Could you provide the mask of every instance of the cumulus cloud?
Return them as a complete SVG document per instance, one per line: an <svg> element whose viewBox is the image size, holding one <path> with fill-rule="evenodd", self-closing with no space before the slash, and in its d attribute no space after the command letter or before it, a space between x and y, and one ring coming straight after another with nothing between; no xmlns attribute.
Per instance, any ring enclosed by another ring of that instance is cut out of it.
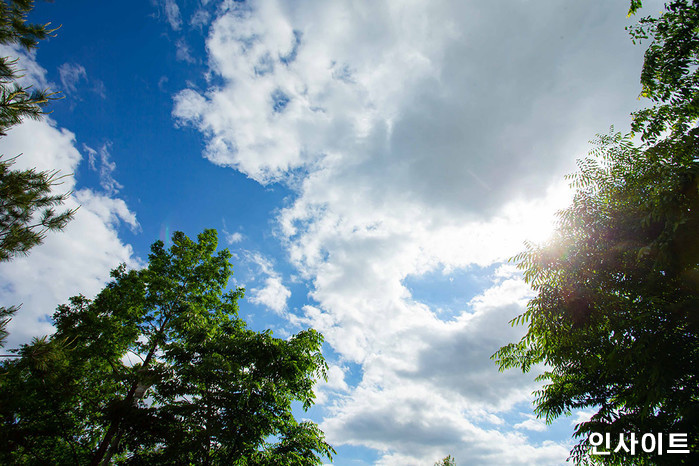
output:
<svg viewBox="0 0 699 466"><path fill-rule="evenodd" d="M526 418L525 420L512 426L517 429L522 429L539 432L543 432L547 430L547 426L544 420L540 419L535 416L531 414L523 413Z"/></svg>
<svg viewBox="0 0 699 466"><path fill-rule="evenodd" d="M32 337L46 335L53 331L48 318L59 304L65 303L69 297L82 293L91 298L102 288L109 277L109 271L121 262L133 266L138 265L130 245L124 243L118 236L118 229L122 223L136 229L138 225L135 215L122 200L113 196L114 192L100 194L88 189L77 189L74 174L83 157L76 148L75 135L66 129L58 127L48 118L41 121L27 121L13 128L0 141L0 152L6 156L13 156L22 153L14 167L18 169L59 170L63 176L61 184L53 188L57 193L73 192L62 207L66 209L78 208L74 218L62 232L49 232L43 244L32 249L28 255L0 264L0 302L3 306L21 304L21 308L10 323L7 347L13 347L26 342ZM32 84L46 83L45 71L35 63L33 57L13 50L10 54L22 57L21 67L34 71L23 78Z"/></svg>
<svg viewBox="0 0 699 466"><path fill-rule="evenodd" d="M264 282L264 286L260 288L251 288L249 301L269 308L278 313L285 311L287 307L287 301L291 294L290 290L283 285L282 278L274 269L271 261L258 253L248 255L248 258L255 264L256 264L261 274L265 276Z"/></svg>
<svg viewBox="0 0 699 466"><path fill-rule="evenodd" d="M109 278L109 271L120 263L136 266L132 248L118 237L118 226L124 222L133 228L139 227L135 216L121 199L115 198L86 189L81 189L74 192L64 204L65 209L79 208L74 218L62 232L48 234L43 244L32 249L28 255L0 265L0 276L4 285L0 290L0 298L3 305L23 304L9 326L8 348L27 341L30 337L43 335L53 332L47 317L52 314L58 304L65 303L70 296L81 294L93 297ZM11 130L6 137L0 139L0 153L9 154L24 153L18 160L15 168L59 169L64 176L63 183L55 188L57 192L67 192L75 189L75 180L72 176L82 158L75 146L75 135L64 129L59 129L47 121L28 121Z"/></svg>
<svg viewBox="0 0 699 466"><path fill-rule="evenodd" d="M452 452L462 462L478 464L558 464L567 456L567 446L551 442L533 444L516 428L502 424L502 416L530 398L533 375L499 374L489 356L500 346L522 335L506 323L520 312L530 292L514 270L501 264L521 249L524 239L543 240L553 224L553 213L566 205L571 195L561 177L587 149L587 140L613 123L625 121L635 105L642 50L633 47L625 33L626 7L599 0L592 3L472 2L376 2L372 3L262 0L251 2L224 2L210 29L207 46L212 86L203 92L192 86L175 95L173 115L178 124L195 126L205 137L204 156L214 163L235 168L260 183L284 182L296 195L278 214L279 235L300 275L312 283L312 301L293 321L319 329L342 362L361 364L361 380L347 392L324 399L329 412L322 425L333 441L377 448L385 464L426 464ZM457 270L480 270L484 289L462 309L453 309L446 321L412 294L404 282L441 269L446 275Z"/></svg>
<svg viewBox="0 0 699 466"><path fill-rule="evenodd" d="M229 246L237 243L242 242L245 237L241 232L237 231L231 233L228 229L227 223L225 219L222 219L223 227L222 231L223 233L223 237L225 241ZM268 261L264 264L271 268L271 263ZM252 261L255 262L255 260Z"/></svg>
<svg viewBox="0 0 699 466"><path fill-rule="evenodd" d="M314 388L314 392L316 395L316 403L323 405L327 403L331 396L335 396L340 393L345 393L349 391L349 387L345 379L346 367L341 366L334 364L330 364L327 371L327 380L319 379Z"/></svg>
<svg viewBox="0 0 699 466"><path fill-rule="evenodd" d="M242 233L238 232L228 233L230 232L224 231L224 236L227 243L227 244L231 245L242 241L244 237L243 237Z"/></svg>

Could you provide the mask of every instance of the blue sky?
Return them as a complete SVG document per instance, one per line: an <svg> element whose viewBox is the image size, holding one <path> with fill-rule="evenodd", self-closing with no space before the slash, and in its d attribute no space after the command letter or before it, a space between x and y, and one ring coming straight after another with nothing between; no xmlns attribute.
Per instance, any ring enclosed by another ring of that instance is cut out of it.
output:
<svg viewBox="0 0 699 466"><path fill-rule="evenodd" d="M430 1L261 1L173 0L94 2L39 3L31 19L62 27L31 56L5 47L1 53L21 57L26 82L63 93L44 122L25 122L0 141L0 154L22 154L17 165L61 170L67 176L61 189L73 191L68 207L81 206L73 223L25 257L0 266L1 302L24 304L11 326L10 347L51 331L47 316L71 295L98 293L115 265L143 266L151 243L180 230L192 236L206 228L217 228L222 246L234 252L235 283L248 288L240 314L257 330L271 328L283 338L311 325L325 335L330 380L317 386L318 404L304 415L318 422L338 451L335 464L431 464L450 453L461 464L562 464L567 456L573 425L581 412L547 427L532 417L533 374L498 373L489 356L502 345L518 338L523 329L512 329L507 322L522 311L531 293L507 259L521 250L524 240L543 240L552 229L553 213L571 198L563 177L589 149L588 141L611 126L627 131L630 112L643 103L637 100L643 48L633 46L624 29L628 2ZM645 2L644 15L658 13L660 2Z"/></svg>

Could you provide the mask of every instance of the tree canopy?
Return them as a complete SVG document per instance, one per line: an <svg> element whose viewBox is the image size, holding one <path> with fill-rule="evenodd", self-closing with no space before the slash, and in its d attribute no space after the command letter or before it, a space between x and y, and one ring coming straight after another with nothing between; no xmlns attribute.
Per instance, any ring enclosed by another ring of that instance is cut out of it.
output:
<svg viewBox="0 0 699 466"><path fill-rule="evenodd" d="M633 113L632 131L641 133L643 145L635 145L632 134L624 136L618 133L598 137L591 156L579 162L579 171L569 177L576 192L572 205L560 213L555 235L543 245L526 244L526 250L514 258L527 281L538 294L512 323L528 325L527 333L519 342L506 345L493 355L501 370L517 367L526 372L537 365L545 371L537 379L545 384L535 395L535 413L548 422L575 409L593 410L592 418L577 425L574 434L579 440L571 455L578 462L601 461L599 456L591 458L590 434L688 434L689 455L659 455L655 452L637 451L634 457L621 450L602 457L605 464L696 464L699 454L699 290L699 131L695 126L699 113L699 1L672 0L659 18L646 17L630 30L634 41L650 39L641 75L642 95L654 101L654 106ZM643 2L632 0L629 14L635 14Z"/></svg>
<svg viewBox="0 0 699 466"><path fill-rule="evenodd" d="M207 229L196 242L177 232L168 251L160 241L153 245L147 269L127 271L123 265L112 272L113 279L93 301L78 295L54 313L56 334L21 347L18 360L4 361L0 367L0 463L31 464L49 461L53 464L238 464L319 464L334 452L315 423L296 421L291 411L295 402L305 409L314 403L313 386L317 377L325 377L326 364L321 354L322 336L310 328L285 340L272 337L271 331L259 333L249 330L238 316L238 300L243 297L243 290L226 291L231 272L228 250L216 252L217 234Z"/></svg>
<svg viewBox="0 0 699 466"><path fill-rule="evenodd" d="M503 347L494 355L501 369L517 367L526 372L539 363L547 368L538 379L547 383L535 395L535 413L548 422L579 407L597 410L590 420L577 425L574 436L583 437L573 454L580 461L587 449L586 437L593 432L687 432L694 436L693 450L699 430L699 307L699 219L696 214L699 207L699 132L695 130L678 140L666 140L644 151L634 146L630 139L617 134L599 137L593 156L579 162L579 172L570 177L577 192L571 206L560 213L558 227L551 241L542 245L528 244L526 251L514 258L537 295L513 324L529 324L528 332L520 341Z"/></svg>
<svg viewBox="0 0 699 466"><path fill-rule="evenodd" d="M652 143L668 129L675 136L683 134L694 125L699 117L699 0L673 0L666 4L666 12L657 18L650 16L642 18L638 24L628 28L635 42L650 39L650 43L646 51L641 75L642 95L654 102L654 106L634 112L632 130L641 132L643 139ZM632 0L629 14L636 13L641 6L641 0Z"/></svg>

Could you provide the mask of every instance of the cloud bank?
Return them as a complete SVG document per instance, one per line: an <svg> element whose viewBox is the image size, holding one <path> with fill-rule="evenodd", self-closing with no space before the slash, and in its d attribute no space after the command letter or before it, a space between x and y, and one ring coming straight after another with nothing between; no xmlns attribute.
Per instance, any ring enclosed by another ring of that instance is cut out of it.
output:
<svg viewBox="0 0 699 466"><path fill-rule="evenodd" d="M521 431L532 423L514 426L504 420L530 399L533 375L498 374L489 356L501 345L518 338L522 329L511 329L506 322L521 312L530 292L518 275L497 266L520 250L525 239L542 240L553 224L553 213L566 205L571 195L561 178L587 150L587 141L611 124L625 121L636 103L642 49L634 48L624 32L626 4L609 2L417 2L283 1L263 0L243 3L223 1L207 35L208 89L186 88L174 96L173 115L179 125L190 125L204 134L206 158L215 164L234 168L262 184L285 183L297 194L277 215L279 236L299 273L312 284L311 301L292 321L319 329L338 356L332 387L323 386L326 415L322 426L332 442L370 447L380 451L382 464L429 464L451 452L459 462L481 464L558 464L567 457L568 446L562 441L533 442ZM447 318L412 293L405 283L438 271L447 276L456 271L469 271L481 281L480 289L462 290L466 305L449 310ZM347 383L342 366L358 365L360 374Z"/></svg>

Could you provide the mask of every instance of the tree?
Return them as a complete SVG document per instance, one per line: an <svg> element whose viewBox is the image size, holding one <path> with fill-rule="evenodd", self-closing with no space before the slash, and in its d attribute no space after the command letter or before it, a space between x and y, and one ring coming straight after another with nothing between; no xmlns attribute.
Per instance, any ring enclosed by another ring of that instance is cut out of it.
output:
<svg viewBox="0 0 699 466"><path fill-rule="evenodd" d="M454 459L451 455L448 455L436 463L435 464L434 466L455 466L456 464L455 460Z"/></svg>
<svg viewBox="0 0 699 466"><path fill-rule="evenodd" d="M53 187L61 183L57 171L15 170L10 169L17 157L4 159L0 156L0 262L9 260L19 254L26 254L28 250L42 242L46 232L62 230L74 214L76 210L68 210L58 214L55 208L68 198L69 194L55 195L51 193ZM0 57L0 136L5 136L10 128L27 118L39 119L45 114L42 107L56 96L46 90L39 90L21 86L18 82L21 76L17 66L17 60L9 57ZM45 39L53 32L47 24L43 25L27 23L26 17L33 7L33 0L2 0L0 4L0 44L9 45L17 44L27 50L35 48L40 40ZM8 335L5 328L13 314L18 310L18 306L0 307L0 348Z"/></svg>
<svg viewBox="0 0 699 466"><path fill-rule="evenodd" d="M655 106L634 112L632 130L641 132L644 140L653 143L668 128L674 136L682 135L695 124L699 116L699 0L673 0L666 5L666 12L657 18L649 17L642 18L637 25L628 28L635 42L651 38L651 42L646 51L641 76L642 91L641 95L655 102ZM632 0L629 14L634 14L641 6L641 0Z"/></svg>
<svg viewBox="0 0 699 466"><path fill-rule="evenodd" d="M527 250L514 258L527 281L537 293L523 314L512 321L512 325L528 324L527 334L517 343L506 345L493 355L501 370L517 367L526 372L536 365L543 364L544 372L537 379L546 383L535 395L535 413L548 422L575 409L592 409L596 411L589 421L578 424L573 435L581 439L571 454L579 462L586 461L589 450L588 436L592 433L688 433L691 456L674 455L656 456L638 451L635 458L614 453L603 460L608 464L697 462L699 440L699 264L699 129L676 139L667 139L643 150L621 135L600 136L592 156L579 163L579 172L570 177L577 192L571 206L561 212L554 238L542 245L527 244Z"/></svg>
<svg viewBox="0 0 699 466"><path fill-rule="evenodd" d="M9 57L0 57L0 136L4 136L9 128L20 123L24 118L40 119L44 113L42 108L55 95L45 90L39 90L21 86L17 81L21 76L16 66L18 61ZM26 17L33 8L34 1L30 0L1 0L0 5L0 44L7 45L17 44L26 50L34 49L38 45L38 41L49 37L56 29L49 29L50 24L37 24L27 23Z"/></svg>
<svg viewBox="0 0 699 466"><path fill-rule="evenodd" d="M315 377L325 377L326 365L321 354L322 336L310 328L286 340L274 338L271 331L259 333L249 330L238 316L238 300L243 297L243 290L225 291L232 272L227 249L216 253L217 241L216 231L206 230L194 242L178 231L173 237L173 246L167 251L160 241L153 245L147 269L127 271L123 265L112 272L114 280L92 301L78 295L54 314L56 334L19 349L20 359L2 362L0 380L0 462L22 464L50 460L56 464L276 464L317 464L334 452L315 423L295 421L291 404L298 401L305 410L313 404Z"/></svg>
<svg viewBox="0 0 699 466"><path fill-rule="evenodd" d="M12 170L11 167L17 157L3 161L0 155L0 262L8 261L20 254L27 254L30 249L42 242L47 231L61 231L75 214L75 210L69 210L59 213L54 209L67 199L70 193L60 194L53 194L52 189L62 181L57 171L38 172L34 169L24 170ZM14 313L19 309L16 305L8 307L0 307L0 348L7 337L6 327Z"/></svg>
<svg viewBox="0 0 699 466"><path fill-rule="evenodd" d="M61 178L56 171L48 171L38 172L34 169L22 170L14 170L10 169L16 158L6 160L0 159L0 262L7 261L20 254L25 254L33 247L41 243L48 231L62 230L74 214L76 210L70 210L60 213L56 212L55 207L60 205L69 197L70 193L60 194L52 194L53 187L61 184Z"/></svg>

